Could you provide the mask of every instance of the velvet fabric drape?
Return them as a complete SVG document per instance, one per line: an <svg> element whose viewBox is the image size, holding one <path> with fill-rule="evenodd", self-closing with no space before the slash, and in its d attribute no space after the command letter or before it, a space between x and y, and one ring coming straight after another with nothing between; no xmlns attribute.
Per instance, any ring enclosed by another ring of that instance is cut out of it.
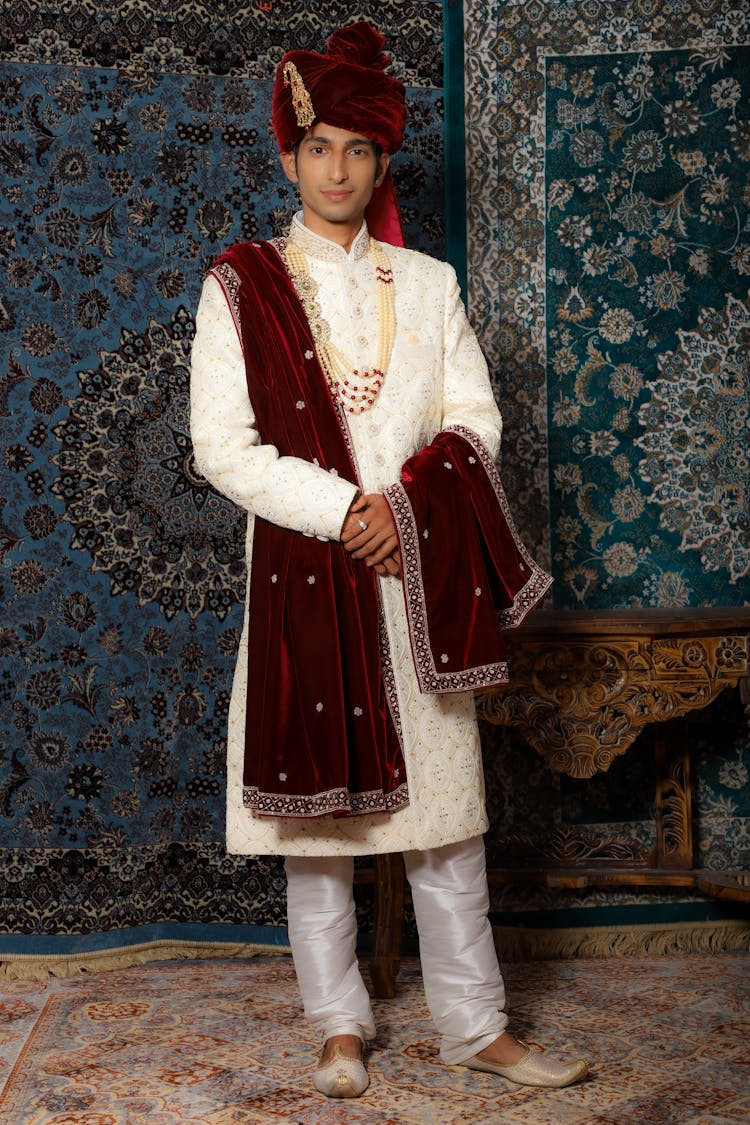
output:
<svg viewBox="0 0 750 1125"><path fill-rule="evenodd" d="M260 815L306 816L363 814L397 809L408 801L404 761L383 673L381 608L375 573L351 557L339 542L325 542L255 518L250 585L249 673L244 786L246 804ZM228 264L239 279L238 305L249 392L261 440L276 447L280 455L302 458L353 482L358 476L346 439L346 430L319 363L308 321L279 253L271 243L245 243L230 249L215 265Z"/></svg>
<svg viewBox="0 0 750 1125"><path fill-rule="evenodd" d="M385 491L398 528L402 558L404 591L413 653L421 690L426 693L477 690L508 682L503 629L517 627L548 591L554 580L529 556L516 529L497 469L487 448L474 431L458 425L438 434L431 444L404 462L400 482Z"/></svg>

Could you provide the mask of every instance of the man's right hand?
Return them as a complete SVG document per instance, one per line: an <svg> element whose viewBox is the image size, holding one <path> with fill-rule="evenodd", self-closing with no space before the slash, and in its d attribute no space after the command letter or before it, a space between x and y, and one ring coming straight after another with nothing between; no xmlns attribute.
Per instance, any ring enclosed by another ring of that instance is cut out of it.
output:
<svg viewBox="0 0 750 1125"><path fill-rule="evenodd" d="M366 496L358 495L352 503L343 524L340 541L354 557L360 559L382 576L401 576L401 561L397 535L391 512L382 494L371 494Z"/></svg>

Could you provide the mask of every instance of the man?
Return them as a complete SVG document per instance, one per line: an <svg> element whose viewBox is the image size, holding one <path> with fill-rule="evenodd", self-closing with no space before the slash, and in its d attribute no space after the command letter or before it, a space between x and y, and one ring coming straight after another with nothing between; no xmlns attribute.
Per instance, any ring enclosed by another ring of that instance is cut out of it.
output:
<svg viewBox="0 0 750 1125"><path fill-rule="evenodd" d="M231 853L286 855L289 936L307 1017L320 1032L324 1048L312 1080L327 1097L357 1097L368 1085L363 1046L375 1033L369 998L358 970L352 885L354 855L403 851L417 920L426 997L441 1038L441 1059L534 1085L564 1086L585 1076L586 1062L565 1063L518 1042L506 1029L503 986L492 939L482 833L487 829L479 742L472 691L507 679L498 619L513 626L543 596L551 581L526 554L515 533L494 465L502 428L483 358L466 318L451 267L404 248L388 162L401 143L405 121L403 85L385 73L384 38L369 25L360 22L333 34L326 52L289 51L278 66L272 117L285 174L298 186L302 208L285 239L234 246L215 263L201 297L192 362L192 432L197 466L214 485L248 512L248 600L229 718L227 840Z"/></svg>

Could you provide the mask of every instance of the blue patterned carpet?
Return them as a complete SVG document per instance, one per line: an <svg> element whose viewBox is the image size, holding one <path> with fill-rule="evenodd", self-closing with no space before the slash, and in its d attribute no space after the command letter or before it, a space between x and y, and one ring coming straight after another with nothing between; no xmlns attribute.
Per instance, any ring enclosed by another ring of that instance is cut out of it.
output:
<svg viewBox="0 0 750 1125"><path fill-rule="evenodd" d="M276 64L286 44L322 49L331 31L351 20L351 8L339 0L322 0L313 13L270 3L206 5L194 0L56 5L28 0L3 13L0 41L0 594L4 610L0 630L0 934L79 934L141 926L157 921L278 926L284 923L283 879L277 862L226 858L224 847L224 750L230 679L239 638L244 586L244 525L241 513L195 473L189 439L188 368L195 313L205 271L221 250L237 240L285 231L298 202L283 176L269 122L270 92ZM398 73L408 83L409 135L394 164L410 245L440 254L443 246L442 4L415 2L370 8L398 55Z"/></svg>

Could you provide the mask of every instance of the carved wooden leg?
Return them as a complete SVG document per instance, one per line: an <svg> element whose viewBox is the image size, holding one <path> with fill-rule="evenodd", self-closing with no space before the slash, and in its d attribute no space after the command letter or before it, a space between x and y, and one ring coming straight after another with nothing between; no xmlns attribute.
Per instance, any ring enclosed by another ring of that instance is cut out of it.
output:
<svg viewBox="0 0 750 1125"><path fill-rule="evenodd" d="M370 971L374 996L378 998L392 998L395 994L395 981L398 970L404 906L405 875L402 856L399 852L375 856L374 917L374 943Z"/></svg>
<svg viewBox="0 0 750 1125"><path fill-rule="evenodd" d="M750 676L742 678L739 682L740 698L744 708L749 730L750 728Z"/></svg>
<svg viewBox="0 0 750 1125"><path fill-rule="evenodd" d="M656 859L658 868L669 868L692 869L694 860L693 851L690 760L688 726L686 721L678 720L653 729L653 738L656 767Z"/></svg>

